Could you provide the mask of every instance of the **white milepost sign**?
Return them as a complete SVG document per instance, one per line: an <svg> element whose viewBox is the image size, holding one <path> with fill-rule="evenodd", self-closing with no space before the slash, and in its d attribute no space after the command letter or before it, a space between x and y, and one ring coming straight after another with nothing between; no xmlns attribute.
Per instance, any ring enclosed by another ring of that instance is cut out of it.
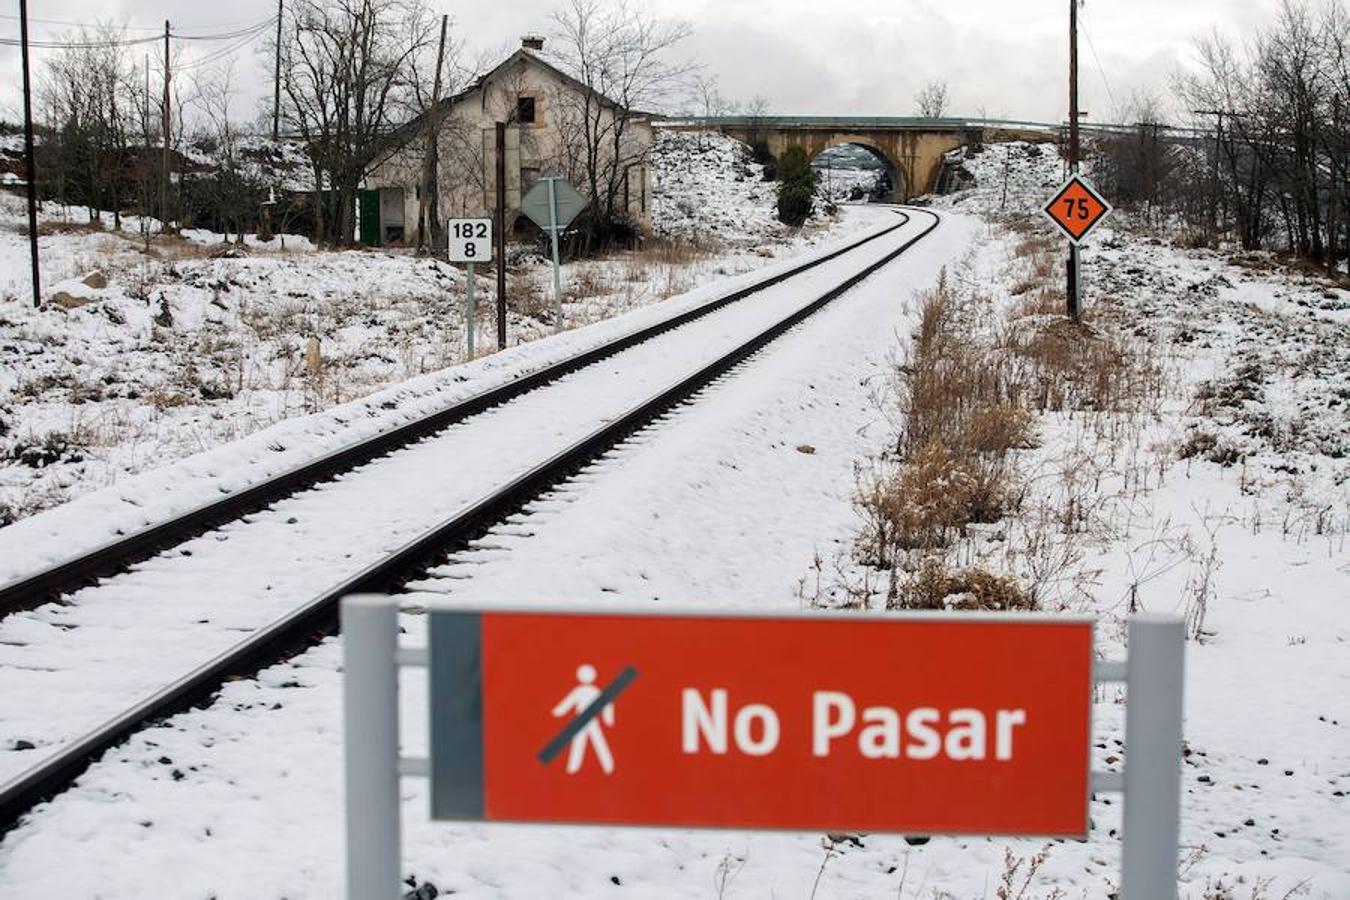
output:
<svg viewBox="0 0 1350 900"><path fill-rule="evenodd" d="M453 218L448 221L448 235L449 261L461 263L476 263L491 261L493 254L492 237L493 223L491 218Z"/></svg>
<svg viewBox="0 0 1350 900"><path fill-rule="evenodd" d="M475 264L491 262L493 255L492 239L493 223L492 218L453 218L448 221L448 257L451 262L467 263L466 296L467 305L465 327L468 360L472 360L475 353L475 337L477 321L475 295Z"/></svg>

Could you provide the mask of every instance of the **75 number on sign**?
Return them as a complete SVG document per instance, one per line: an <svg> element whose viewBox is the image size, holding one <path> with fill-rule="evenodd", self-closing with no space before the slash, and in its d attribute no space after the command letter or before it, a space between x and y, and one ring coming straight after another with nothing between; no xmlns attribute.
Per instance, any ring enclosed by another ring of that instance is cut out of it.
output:
<svg viewBox="0 0 1350 900"><path fill-rule="evenodd" d="M1092 211L1087 198L1065 198L1061 202L1065 209L1064 218L1069 219L1075 218L1084 221L1089 220L1092 216Z"/></svg>

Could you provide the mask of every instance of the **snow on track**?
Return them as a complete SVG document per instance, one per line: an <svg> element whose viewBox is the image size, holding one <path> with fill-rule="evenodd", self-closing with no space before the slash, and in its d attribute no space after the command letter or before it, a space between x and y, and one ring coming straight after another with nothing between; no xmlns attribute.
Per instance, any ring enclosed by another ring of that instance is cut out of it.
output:
<svg viewBox="0 0 1350 900"><path fill-rule="evenodd" d="M845 207L840 221L809 252L781 259L740 275L709 277L694 291L573 331L509 348L474 361L415 378L352 402L309 416L287 419L247 437L126 478L113 485L0 528L0 582L8 582L30 572L108 543L119 535L135 531L307 463L321 455L418 418L460 400L694 308L728 292L754 284L851 243L895 220L894 214L878 208Z"/></svg>
<svg viewBox="0 0 1350 900"><path fill-rule="evenodd" d="M866 391L886 379L896 340L912 323L910 297L962 252L979 225L953 216L927 239L671 415L603 460L442 570L459 575L472 564L473 580L429 578L421 586L479 600L652 606L652 602L796 609L796 581L808 569L819 536L847 531L853 463L888 440L891 429ZM330 898L341 894L340 689L337 643L331 641L253 680L228 684L216 703L141 734L91 768L75 788L40 809L0 845L0 896L10 891L124 898L158 895ZM749 870L738 876L758 894L804 895L821 857L818 835L499 826L490 828L427 823L425 783L405 780L405 869L463 897L615 896L614 878L634 896L707 897L722 857L749 853ZM423 673L404 673L404 750L413 756L426 746ZM856 894L867 894L891 876L849 869ZM874 259L928 224L921 213L900 235L877 242ZM408 643L422 640L423 617L404 616ZM64 870L57 862L77 848L82 865Z"/></svg>
<svg viewBox="0 0 1350 900"><path fill-rule="evenodd" d="M430 438L179 546L118 576L35 610L0 620L0 721L6 722L12 743L0 748L0 782L14 775L51 751L237 643L240 639L393 550L815 298L854 271L884 256L928 224L927 216L918 216L906 227L790 280L450 428ZM61 697L61 703L35 708L30 697Z"/></svg>

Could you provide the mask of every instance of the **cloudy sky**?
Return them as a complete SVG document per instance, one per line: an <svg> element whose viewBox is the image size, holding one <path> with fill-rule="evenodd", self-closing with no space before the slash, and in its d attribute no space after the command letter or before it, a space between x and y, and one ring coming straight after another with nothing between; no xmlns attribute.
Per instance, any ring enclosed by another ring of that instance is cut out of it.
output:
<svg viewBox="0 0 1350 900"><path fill-rule="evenodd" d="M684 18L695 28L681 52L703 63L728 98L768 97L773 112L786 114L905 115L913 113L915 92L933 78L949 82L951 114L1057 121L1066 117L1067 4L1061 0L672 0L631 0L659 15ZM1096 122L1106 120L1137 89L1165 92L1172 72L1191 63L1193 40L1215 29L1239 37L1272 17L1279 0L1086 0L1081 15L1085 33L1080 43L1082 105ZM67 22L111 20L131 26L135 37L151 33L167 17L181 31L215 31L263 20L274 13L277 0L241 0L217 5L185 0L29 0L30 17ZM526 31L550 32L549 15L558 0L506 0L492 3L431 0L432 5L451 15L471 57L487 58L509 47ZM243 93L239 106L252 112L267 92L272 69L255 46L240 50L236 71ZM18 113L19 56L16 48L0 47L0 117L13 121ZM0 37L18 37L17 0L0 0ZM44 22L32 25L34 39L53 39L69 29Z"/></svg>

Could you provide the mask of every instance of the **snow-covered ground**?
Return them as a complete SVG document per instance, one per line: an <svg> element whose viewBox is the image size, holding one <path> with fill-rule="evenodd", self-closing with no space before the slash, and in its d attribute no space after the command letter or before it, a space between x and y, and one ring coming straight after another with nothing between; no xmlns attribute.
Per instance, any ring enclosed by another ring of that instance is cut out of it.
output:
<svg viewBox="0 0 1350 900"><path fill-rule="evenodd" d="M299 598L312 596L388 554L454 513L548 458L815 297L866 262L883 256L903 241L908 232L890 234L795 278L642 344L348 474L336 482L297 495L86 590L32 612L0 619L1 718L13 736L0 747L0 782L154 691L165 679L188 672L291 609ZM0 532L7 560L37 560L57 532L67 554L81 541L72 507L93 505L97 496L32 518ZM151 495L147 505L127 503L139 485L133 480L117 499L124 514L162 516L163 499ZM26 697L65 696L61 709L33 708ZM894 213L868 210L874 231L896 224ZM331 416L343 421L370 411L370 403L335 410ZM217 491L245 474L246 466L213 477ZM115 516L98 515L99 530L82 539L97 544Z"/></svg>
<svg viewBox="0 0 1350 900"><path fill-rule="evenodd" d="M883 371L912 284L927 282L964 247L975 223L955 219L928 241L751 362L661 427L637 438L591 473L538 505L539 545L506 534L459 558L421 587L430 592L459 589L505 590L524 600L566 595L578 602L649 604L652 594L675 604L706 603L714 593L723 602L794 607L796 581L820 534L848 526L852 460L887 440L885 424L858 385ZM230 896L332 897L340 893L340 793L323 786L340 772L334 711L339 684L332 641L255 683L232 685L218 704L146 735L90 774L81 789L60 799L0 845L0 890L42 890L52 853L92 826L106 837L90 846L73 892L135 897L166 884L155 860L175 856L176 889ZM611 874L643 896L705 896L719 859L736 856L753 836L638 831L445 828L425 822L422 788L410 783L407 858L410 871L469 897L585 895L613 889ZM818 860L818 835L768 838L763 862L778 884L803 885L795 861ZM744 512L781 493L784 483L808 485L750 526ZM406 698L411 753L420 739L419 688L412 684ZM809 300L809 287L765 297L767 310ZM116 864L127 836L139 845L137 867ZM521 448L535 448L548 428L513 431ZM254 706L269 684L290 695ZM701 337L683 349L709 355L717 348ZM503 582L518 565L528 584ZM858 210L875 225L885 210ZM249 720L266 712L278 717L269 725ZM156 798L164 778L174 799ZM248 873L225 861L249 858ZM917 233L925 218L920 213L905 235ZM419 633L423 619L410 616L409 631ZM285 739L267 740L272 727L285 731ZM470 583L460 578L466 565L477 573ZM103 804L110 785L121 801ZM482 459L502 457L500 445ZM102 811L89 820L90 802Z"/></svg>
<svg viewBox="0 0 1350 900"><path fill-rule="evenodd" d="M43 208L43 296L60 300L37 311L30 306L24 212L18 197L0 191L0 526L164 463L221 445L290 418L324 410L398 382L466 362L464 275L457 267L396 251L316 251L304 237L288 235L263 244L251 237L247 254L237 254L208 231L189 231L179 240L153 239L150 253L144 253L139 220L127 216L119 233L105 212L101 229L89 229L87 211ZM569 328L596 322L734 275L765 268L779 255L804 252L855 227L823 217L810 228L789 231L773 222L772 183L747 194L733 190L735 163L724 153L671 166L660 182L665 212L683 224L702 223L694 232L673 230L685 239L698 235L703 247L662 246L645 253L620 253L564 266L564 319ZM550 268L543 259L528 257L512 268L508 285L510 345L531 341L554 331ZM495 350L493 280L478 279L477 353ZM732 223L762 222L754 240L730 247L713 240L723 216ZM678 211L687 199L697 211L691 219Z"/></svg>
<svg viewBox="0 0 1350 900"><path fill-rule="evenodd" d="M750 148L737 140L712 132L679 132L659 130L652 156L655 185L652 200L653 227L658 235L697 242L757 243L790 231L777 220L777 184L764 180L763 166L754 162Z"/></svg>
<svg viewBox="0 0 1350 900"><path fill-rule="evenodd" d="M1350 446L1350 290L1264 254L1245 258L1175 247L1127 228L1104 225L1083 252L1089 320L1116 331L1162 375L1163 394L1131 415L1067 412L1039 417L1037 447L1018 454L1029 485L1024 514L959 548L972 559L999 561L1028 578L1034 565L1061 566L1048 593L1052 605L1101 616L1102 651L1123 655L1121 623L1133 608L1185 615L1189 628L1183 796L1183 896L1212 898L1350 897ZM977 182L970 191L935 201L942 208L977 211L1015 228L990 227L955 276L968 302L987 315L1033 324L1040 313L1027 285L1034 283L1036 236L1052 233L1037 211L1065 175L1055 146L989 146L963 161ZM1054 847L1044 885L1062 885L1069 896L1105 896L1116 842L1102 832L1119 824L1113 810L1094 804L1095 837L1085 846ZM1097 751L1119 755L1112 741L1121 736L1119 699L1111 691L1098 709ZM1066 498L1076 507L1072 527L1037 515L1065 507ZM1056 302L1062 245L1055 241L1051 261L1052 302Z"/></svg>
<svg viewBox="0 0 1350 900"><path fill-rule="evenodd" d="M1350 467L1347 451L1350 356L1350 292L1263 256L1236 261L1104 227L1084 251L1088 302L1101 328L1121 331L1159 373L1160 394L1128 413L1069 410L1038 417L1035 446L1015 454L1028 486L1021 513L971 534L959 552L1019 574L1046 567L1045 607L1097 615L1100 653L1124 656L1123 624L1133 608L1186 615L1193 637L1188 643L1182 825L1182 896L1191 900L1344 900L1350 896ZM915 325L915 294L946 276L983 322L1030 328L1048 321L1032 298L1039 206L1064 175L1054 146L993 145L963 160L975 187L935 202L946 220L928 240L680 410L533 507L527 524L507 524L416 583L402 622L409 645L425 640L418 604L440 600L653 607L718 606L789 611L831 601L832 581L857 575L851 549L861 526L853 501L858 472L895 443L894 366ZM0 843L0 896L183 897L339 897L342 848L338 643L332 640L257 679L229 684L217 702L137 736ZM996 896L1013 861L1019 887L1035 855L1045 854L1019 900L1113 897L1119 877L1119 795L1096 794L1088 842L939 837L918 846L894 836L449 825L427 822L425 783L404 781L404 875L459 897L898 897L902 900L967 900ZM432 374L329 413L290 422L1 530L28 559L64 556L70 534L87 543L283 465L587 344L666 310L648 309L470 364L461 373ZM1094 767L1119 768L1123 754L1123 692L1097 692ZM424 674L404 673L404 752L418 756L426 748ZM24 619L48 641L59 619ZM875 222L879 211L857 210L844 223Z"/></svg>

